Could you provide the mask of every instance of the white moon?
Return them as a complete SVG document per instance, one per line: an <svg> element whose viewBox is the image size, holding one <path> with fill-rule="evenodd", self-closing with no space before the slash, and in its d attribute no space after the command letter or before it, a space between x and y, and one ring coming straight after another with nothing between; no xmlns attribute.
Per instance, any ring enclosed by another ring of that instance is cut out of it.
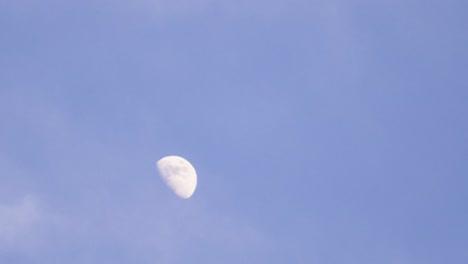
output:
<svg viewBox="0 0 468 264"><path fill-rule="evenodd" d="M188 161L181 157L177 156L167 156L157 161L156 165L160 175L163 180L167 185L175 194L181 198L186 199L190 198L193 194L196 188L197 184L197 175L195 170L193 166Z"/></svg>

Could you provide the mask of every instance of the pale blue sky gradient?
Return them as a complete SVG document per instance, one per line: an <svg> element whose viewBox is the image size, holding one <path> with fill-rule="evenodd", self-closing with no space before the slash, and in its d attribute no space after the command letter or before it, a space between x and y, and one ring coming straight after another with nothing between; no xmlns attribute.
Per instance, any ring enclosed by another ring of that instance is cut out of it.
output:
<svg viewBox="0 0 468 264"><path fill-rule="evenodd" d="M468 33L468 3L464 1L397 0L393 1L262 1L116 0L55 1L5 0L0 3L0 263L18 264L41 263L228 263L405 264L468 263ZM155 162L166 155L180 155L191 161L199 175L199 185L192 199L182 201L169 191L156 173Z"/></svg>

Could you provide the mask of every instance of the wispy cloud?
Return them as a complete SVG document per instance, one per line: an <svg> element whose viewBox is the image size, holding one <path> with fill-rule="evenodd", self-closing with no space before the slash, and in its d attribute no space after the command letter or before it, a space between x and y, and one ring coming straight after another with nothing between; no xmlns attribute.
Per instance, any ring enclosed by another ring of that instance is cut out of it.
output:
<svg viewBox="0 0 468 264"><path fill-rule="evenodd" d="M36 228L42 219L42 212L37 200L32 196L27 195L18 201L0 204L0 242L1 248L17 249L32 246L33 241L37 238Z"/></svg>
<svg viewBox="0 0 468 264"><path fill-rule="evenodd" d="M0 190L4 190L5 183L11 190L0 193L0 262L6 261L9 256L26 255L39 260L45 260L51 257L71 263L108 261L116 257L128 258L143 263L176 263L184 261L208 246L232 255L266 249L268 242L257 226L233 213L223 212L206 201L196 199L182 202L172 194L160 192L166 188L156 176L156 167L148 165L153 172L140 168L142 163L122 158L122 147L99 141L94 137L85 136L85 132L61 109L45 98L25 99L12 92L8 105L16 117L17 122L30 129L41 149L41 156L33 158L43 164L36 168L15 158L15 144L0 155L0 180L3 184ZM84 258L70 261L69 255L78 254ZM56 131L52 135L46 131ZM65 165L74 170L65 169ZM23 182L17 184L18 178ZM54 166L43 166L50 163ZM149 157L139 157L144 160ZM36 195L23 195L29 193ZM20 103L14 102L21 99Z"/></svg>

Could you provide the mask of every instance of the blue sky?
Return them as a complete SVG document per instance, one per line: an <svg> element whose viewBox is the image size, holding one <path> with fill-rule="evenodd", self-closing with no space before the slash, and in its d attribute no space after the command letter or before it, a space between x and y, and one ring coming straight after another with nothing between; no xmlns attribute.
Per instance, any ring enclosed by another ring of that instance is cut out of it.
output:
<svg viewBox="0 0 468 264"><path fill-rule="evenodd" d="M7 0L0 3L0 263L36 263L371 263L394 264L468 263L468 161L468 69L467 1L423 1L419 0L373 1L262 1L116 0L53 1ZM198 173L198 188L190 200L179 199L159 180L154 163L165 155L180 155L191 161Z"/></svg>

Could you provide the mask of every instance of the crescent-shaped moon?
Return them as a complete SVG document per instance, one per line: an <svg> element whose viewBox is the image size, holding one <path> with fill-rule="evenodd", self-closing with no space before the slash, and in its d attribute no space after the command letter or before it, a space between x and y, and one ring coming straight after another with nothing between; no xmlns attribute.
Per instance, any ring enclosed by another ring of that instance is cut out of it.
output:
<svg viewBox="0 0 468 264"><path fill-rule="evenodd" d="M186 199L190 198L193 194L196 188L197 184L197 175L195 170L193 166L185 159L181 157L177 156L167 156L157 161L156 166L160 175L162 179L167 185L175 194L181 198Z"/></svg>

